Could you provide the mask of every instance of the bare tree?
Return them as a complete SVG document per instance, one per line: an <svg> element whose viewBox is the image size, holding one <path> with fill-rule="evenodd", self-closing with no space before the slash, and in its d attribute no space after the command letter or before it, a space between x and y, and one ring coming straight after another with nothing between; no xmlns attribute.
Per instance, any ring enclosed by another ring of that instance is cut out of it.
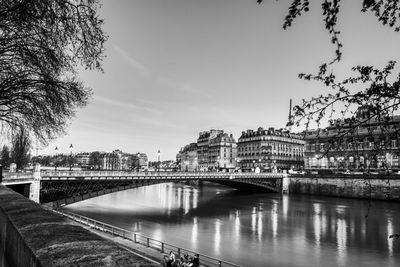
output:
<svg viewBox="0 0 400 267"><path fill-rule="evenodd" d="M10 150L8 146L4 145L1 152L1 157L0 164L4 167L8 167L10 165L11 161L10 154Z"/></svg>
<svg viewBox="0 0 400 267"><path fill-rule="evenodd" d="M12 139L12 144L11 157L13 162L17 164L17 169L22 169L28 164L30 160L30 156L29 152L31 147L31 143L29 135L29 134L23 127L18 129L20 130L16 133L15 133Z"/></svg>
<svg viewBox="0 0 400 267"><path fill-rule="evenodd" d="M86 68L101 70L101 62L104 49L103 45L107 38L101 27L104 22L97 16L98 1L94 0L0 0L0 127L17 131L22 126L28 131L33 132L42 143L60 134L64 133L67 121L74 116L77 108L85 106L91 95L91 90L83 85L78 79L77 68L80 65Z"/></svg>
<svg viewBox="0 0 400 267"><path fill-rule="evenodd" d="M305 133L315 134L324 144L324 140L329 134L329 142L319 157L328 156L330 151L343 153L346 146L356 152L360 146L364 150L363 155L367 157L367 161L377 161L381 159L384 164L386 151L399 154L398 146L400 139L400 117L396 117L400 104L400 74L393 74L396 61L392 59L385 67L363 66L356 66L351 69L356 74L338 82L334 72L335 63L341 61L343 44L340 40L340 31L337 26L338 18L341 9L341 0L320 0L324 18L323 22L331 37L331 42L335 47L335 55L331 61L320 65L317 74L299 74L299 79L316 81L329 88L329 92L304 100L293 108L294 114L289 120L288 125L301 125L305 123L307 129ZM396 0L362 0L361 12L372 12L379 22L391 28L396 32L400 32L400 2ZM284 20L283 28L286 29L292 25L297 17L309 11L310 0L293 0L289 8L288 13ZM308 130L311 122L316 122L318 128L317 132ZM321 124L325 118L329 119L329 127L321 130ZM371 153L365 154L365 142L372 147ZM389 238L400 237L400 234L391 234ZM369 180L365 179L366 183L371 187ZM260 5L265 0L257 0Z"/></svg>

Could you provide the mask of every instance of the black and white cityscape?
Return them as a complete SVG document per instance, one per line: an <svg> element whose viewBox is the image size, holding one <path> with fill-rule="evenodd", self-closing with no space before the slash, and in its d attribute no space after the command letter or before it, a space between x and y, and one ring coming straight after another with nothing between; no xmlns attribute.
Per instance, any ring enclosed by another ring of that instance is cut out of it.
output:
<svg viewBox="0 0 400 267"><path fill-rule="evenodd" d="M400 75L398 45L400 41L400 5L394 0L341 1L337 0L248 1L230 0L206 1L184 0L122 1L96 0L0 0L0 237L0 266L171 266L179 267L224 266L400 266Z"/></svg>

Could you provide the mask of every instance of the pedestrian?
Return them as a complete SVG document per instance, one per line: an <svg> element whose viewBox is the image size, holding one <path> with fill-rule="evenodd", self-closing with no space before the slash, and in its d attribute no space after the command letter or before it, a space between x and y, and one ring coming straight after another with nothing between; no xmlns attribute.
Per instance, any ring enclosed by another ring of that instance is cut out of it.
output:
<svg viewBox="0 0 400 267"><path fill-rule="evenodd" d="M193 265L191 266L195 267L199 267L200 266L199 255L200 254L195 254L195 255L192 261Z"/></svg>

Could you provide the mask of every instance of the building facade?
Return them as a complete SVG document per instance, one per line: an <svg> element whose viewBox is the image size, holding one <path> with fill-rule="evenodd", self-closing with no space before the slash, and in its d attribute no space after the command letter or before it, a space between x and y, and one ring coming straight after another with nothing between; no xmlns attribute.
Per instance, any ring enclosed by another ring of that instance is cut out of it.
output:
<svg viewBox="0 0 400 267"><path fill-rule="evenodd" d="M305 142L302 135L291 133L288 130L271 128L265 129L261 127L256 130L251 130L243 131L237 143L238 157L238 165L241 170L245 172L248 171L270 171L275 172L281 169L288 170L293 169L297 170L303 168L304 162L303 155Z"/></svg>
<svg viewBox="0 0 400 267"><path fill-rule="evenodd" d="M370 120L357 127L352 126L359 120L364 120L360 112L356 117L356 121L351 122L341 121L337 121L333 123L327 128L306 132L305 137L306 144L305 149L305 169L324 169L353 170L357 171L387 169L396 170L400 170L400 163L399 159L400 153L399 141L400 117L396 116L386 122L383 128L382 123L375 120Z"/></svg>
<svg viewBox="0 0 400 267"><path fill-rule="evenodd" d="M199 171L198 164L197 143L191 143L180 149L179 156L180 160L179 165L181 171Z"/></svg>
<svg viewBox="0 0 400 267"><path fill-rule="evenodd" d="M139 153L135 154L125 153L118 149L108 153L102 153L100 157L101 164L101 168L105 170L121 170L126 171L139 170L143 170L147 169L148 160L147 159L147 155L144 153Z"/></svg>
<svg viewBox="0 0 400 267"><path fill-rule="evenodd" d="M143 171L148 169L148 161L147 154L138 152L139 153L137 153L133 155L132 156L133 163L132 164L133 168L138 171Z"/></svg>
<svg viewBox="0 0 400 267"><path fill-rule="evenodd" d="M218 130L212 129L209 131L200 132L197 141L197 147L198 165L199 171L207 171L213 167L214 167L214 164L210 164L209 149L209 144L211 139L215 138L219 134L223 133L223 130Z"/></svg>
<svg viewBox="0 0 400 267"><path fill-rule="evenodd" d="M231 134L223 133L223 132L218 134L215 138L211 139L210 138L208 150L209 159L208 168L213 170L222 171L220 170L227 171L232 171L236 168L237 146L236 141Z"/></svg>
<svg viewBox="0 0 400 267"><path fill-rule="evenodd" d="M90 153L85 152L83 153L79 153L75 155L75 159L77 164L81 167L84 168L88 168L90 165Z"/></svg>

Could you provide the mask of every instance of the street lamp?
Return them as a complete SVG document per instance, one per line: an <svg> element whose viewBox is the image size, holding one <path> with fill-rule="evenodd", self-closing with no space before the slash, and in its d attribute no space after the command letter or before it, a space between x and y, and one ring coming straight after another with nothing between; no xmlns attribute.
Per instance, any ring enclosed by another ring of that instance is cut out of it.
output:
<svg viewBox="0 0 400 267"><path fill-rule="evenodd" d="M57 167L58 153L58 148L56 145L55 150L55 171L57 171Z"/></svg>
<svg viewBox="0 0 400 267"><path fill-rule="evenodd" d="M236 167L238 171L241 169L240 162L241 160L238 158L234 159L236 160Z"/></svg>
<svg viewBox="0 0 400 267"><path fill-rule="evenodd" d="M0 184L2 182L3 176L3 167L0 163Z"/></svg>
<svg viewBox="0 0 400 267"><path fill-rule="evenodd" d="M255 160L252 161L253 165L252 171L255 171Z"/></svg>
<svg viewBox="0 0 400 267"><path fill-rule="evenodd" d="M195 172L197 172L198 162L198 158L196 157L193 159L195 160L194 163L194 168Z"/></svg>
<svg viewBox="0 0 400 267"><path fill-rule="evenodd" d="M70 171L72 171L72 158L73 146L71 143L69 147L70 151Z"/></svg>
<svg viewBox="0 0 400 267"><path fill-rule="evenodd" d="M158 153L158 163L157 167L159 168L157 168L159 173L160 169L160 151L159 149L157 155Z"/></svg>
<svg viewBox="0 0 400 267"><path fill-rule="evenodd" d="M139 173L140 167L140 152L138 152L137 155L137 170Z"/></svg>
<svg viewBox="0 0 400 267"><path fill-rule="evenodd" d="M220 166L220 161L219 163L220 159L220 156L218 156L217 159L217 172L219 172Z"/></svg>

